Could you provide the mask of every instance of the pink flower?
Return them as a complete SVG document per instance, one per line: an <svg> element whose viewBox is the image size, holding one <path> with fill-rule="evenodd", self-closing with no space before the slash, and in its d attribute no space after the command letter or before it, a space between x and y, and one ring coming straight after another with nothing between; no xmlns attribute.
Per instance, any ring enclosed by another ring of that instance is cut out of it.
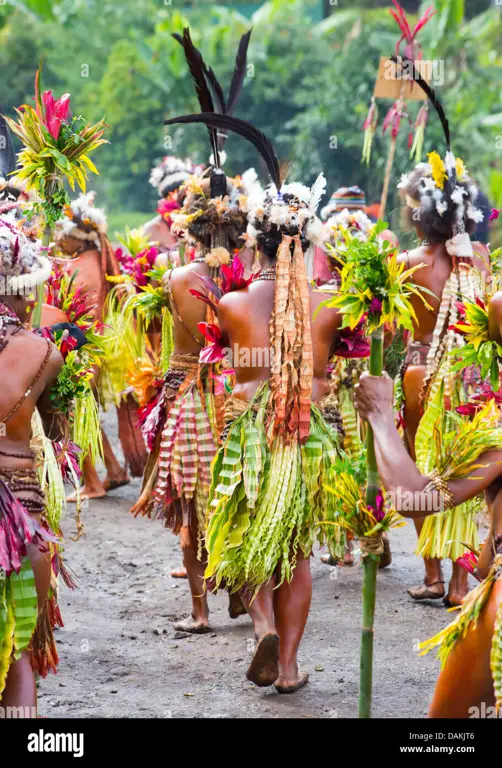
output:
<svg viewBox="0 0 502 768"><path fill-rule="evenodd" d="M57 140L59 136L62 123L68 118L70 105L70 94L67 93L55 101L51 91L45 91L42 96L43 112L43 121L52 137Z"/></svg>
<svg viewBox="0 0 502 768"><path fill-rule="evenodd" d="M252 281L254 278L254 274L247 279L244 278L245 268L243 264L237 256L235 256L230 265L221 265L222 283L222 290L224 294L247 287Z"/></svg>
<svg viewBox="0 0 502 768"><path fill-rule="evenodd" d="M224 369L219 375L211 374L211 378L215 381L214 390L215 395L221 395L228 391L227 382L229 377L235 374L235 371L232 369Z"/></svg>
<svg viewBox="0 0 502 768"><path fill-rule="evenodd" d="M210 343L210 344L202 349L199 357L200 363L210 364L218 362L225 358L225 348L221 342L221 331L218 325L210 323L201 322L197 324L199 330Z"/></svg>
<svg viewBox="0 0 502 768"><path fill-rule="evenodd" d="M364 322L360 322L353 330L346 328L341 330L339 341L335 349L334 354L340 357L354 359L367 358L370 354L370 344L364 335Z"/></svg>
<svg viewBox="0 0 502 768"><path fill-rule="evenodd" d="M489 401L494 400L497 405L502 405L502 392L495 392L488 383L484 382L481 386L480 391L475 395L471 396L468 402L459 406L455 409L458 414L469 416L473 416Z"/></svg>
<svg viewBox="0 0 502 768"><path fill-rule="evenodd" d="M180 210L180 206L176 198L177 194L176 192L171 192L173 193L169 193L168 197L160 200L157 206L157 211L170 227L172 222L171 218L171 214L173 211Z"/></svg>
<svg viewBox="0 0 502 768"><path fill-rule="evenodd" d="M369 309L369 313L373 314L377 314L381 313L382 309L382 304L381 300L375 297L371 300L371 301Z"/></svg>
<svg viewBox="0 0 502 768"><path fill-rule="evenodd" d="M412 31L406 16L406 13L397 0L392 0L397 11L390 9L390 12L398 25L402 34L396 46L396 53L399 54L402 41L405 40L407 44L405 48L405 56L412 59L414 58L416 42L416 37L418 33L430 20L436 12L432 6L427 9L423 15L418 21L415 27Z"/></svg>
<svg viewBox="0 0 502 768"><path fill-rule="evenodd" d="M381 490L379 488L376 498L376 508L368 504L368 509L372 512L377 522L381 522L384 518L386 513L384 506L384 498Z"/></svg>
<svg viewBox="0 0 502 768"><path fill-rule="evenodd" d="M500 215L501 211L497 209L493 208L491 211L491 213L489 219L490 222L498 219Z"/></svg>
<svg viewBox="0 0 502 768"><path fill-rule="evenodd" d="M478 562L478 556L474 553L468 550L463 556L459 558L455 561L457 565L459 565L473 575L476 569Z"/></svg>

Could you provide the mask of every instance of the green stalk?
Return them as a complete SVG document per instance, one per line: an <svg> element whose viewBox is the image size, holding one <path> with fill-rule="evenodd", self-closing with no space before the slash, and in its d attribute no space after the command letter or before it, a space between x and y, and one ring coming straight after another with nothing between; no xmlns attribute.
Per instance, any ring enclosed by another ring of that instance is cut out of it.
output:
<svg viewBox="0 0 502 768"><path fill-rule="evenodd" d="M48 205L52 204L54 195L58 188L62 186L62 179L55 177L55 169L53 165L50 170L52 178L48 179L45 186L45 204ZM42 307L44 299L44 284L37 286L37 303L32 316L32 327L36 329L40 327L42 312ZM46 224L42 238L42 245L49 248L52 238L52 228L49 224L46 217Z"/></svg>
<svg viewBox="0 0 502 768"><path fill-rule="evenodd" d="M360 661L359 718L371 718L373 663L373 631L376 596L376 590L379 556L368 555L363 558L362 616ZM374 446L374 439L371 427L369 427L367 437L367 472L368 482L366 492L366 503L376 509L376 498L380 486ZM369 371L371 375L381 376L383 368L383 328L379 328L371 335L371 346Z"/></svg>
<svg viewBox="0 0 502 768"><path fill-rule="evenodd" d="M37 303L34 310L32 318L32 327L35 329L39 328L41 323L42 307L44 300L44 282L37 287ZM51 241L52 233L51 227L46 227L42 236L42 243L44 247L49 247Z"/></svg>

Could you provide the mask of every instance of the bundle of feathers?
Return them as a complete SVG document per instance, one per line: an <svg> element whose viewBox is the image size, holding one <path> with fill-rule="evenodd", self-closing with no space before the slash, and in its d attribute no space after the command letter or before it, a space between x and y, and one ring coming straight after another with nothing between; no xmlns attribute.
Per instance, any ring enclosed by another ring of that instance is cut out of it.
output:
<svg viewBox="0 0 502 768"><path fill-rule="evenodd" d="M12 295L16 294L27 295L37 286L46 281L51 275L52 265L49 259L43 253L42 247L39 241L30 239L22 229L19 222L13 213L8 213L0 217L0 292L4 295Z"/></svg>

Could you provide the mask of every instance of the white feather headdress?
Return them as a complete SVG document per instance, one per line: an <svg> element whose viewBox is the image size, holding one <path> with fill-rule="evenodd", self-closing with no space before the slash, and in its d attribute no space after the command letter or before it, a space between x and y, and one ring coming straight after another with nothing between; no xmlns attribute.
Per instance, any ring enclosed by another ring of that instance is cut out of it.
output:
<svg viewBox="0 0 502 768"><path fill-rule="evenodd" d="M28 295L39 285L48 279L52 271L52 264L49 258L43 254L41 243L28 238L21 228L20 224L11 212L0 217L0 293L7 295Z"/></svg>

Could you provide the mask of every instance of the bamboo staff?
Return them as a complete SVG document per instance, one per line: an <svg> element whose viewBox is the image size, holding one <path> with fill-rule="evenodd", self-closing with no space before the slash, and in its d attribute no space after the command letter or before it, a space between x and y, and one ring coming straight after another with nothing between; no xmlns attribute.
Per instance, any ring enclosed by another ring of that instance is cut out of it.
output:
<svg viewBox="0 0 502 768"><path fill-rule="evenodd" d="M368 550L366 545L363 559L362 616L360 655L359 718L371 718L374 634L373 630L375 610L377 577L380 557L377 553L381 546L381 535L380 533L370 539L372 552ZM366 504L375 509L377 505L377 495L380 488L380 484L374 446L374 438L372 429L368 426L367 443L367 475ZM381 376L383 368L383 329L380 327L371 334L371 348L369 366L370 375Z"/></svg>

